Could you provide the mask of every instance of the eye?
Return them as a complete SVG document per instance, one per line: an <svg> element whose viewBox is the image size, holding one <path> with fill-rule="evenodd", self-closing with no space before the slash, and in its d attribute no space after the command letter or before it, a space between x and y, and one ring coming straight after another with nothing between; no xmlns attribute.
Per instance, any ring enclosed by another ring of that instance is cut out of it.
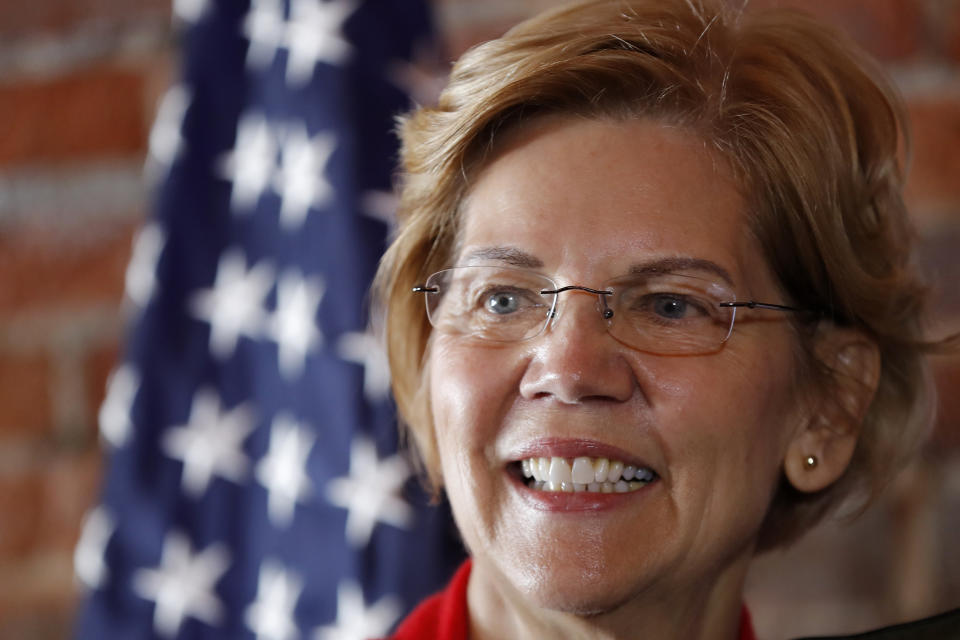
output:
<svg viewBox="0 0 960 640"><path fill-rule="evenodd" d="M699 321L711 316L709 303L695 296L671 291L666 292L648 293L639 292L634 296L629 297L624 300L626 304L623 309L638 321L646 322L673 323Z"/></svg>
<svg viewBox="0 0 960 640"><path fill-rule="evenodd" d="M500 291L491 293L486 297L485 306L487 310L495 314L502 315L513 313L519 310L520 306L520 301L515 293L503 291Z"/></svg>
<svg viewBox="0 0 960 640"><path fill-rule="evenodd" d="M692 309L688 300L680 296L666 295L659 295L654 299L652 307L654 312L658 315L670 319L681 319L687 316Z"/></svg>

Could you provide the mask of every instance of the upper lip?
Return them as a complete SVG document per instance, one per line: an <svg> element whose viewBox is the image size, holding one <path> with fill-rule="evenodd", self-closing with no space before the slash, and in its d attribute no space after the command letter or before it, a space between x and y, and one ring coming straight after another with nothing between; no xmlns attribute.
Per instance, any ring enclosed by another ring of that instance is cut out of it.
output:
<svg viewBox="0 0 960 640"><path fill-rule="evenodd" d="M616 446L595 440L582 438L571 438L545 437L526 443L510 454L510 461L515 462L530 458L543 457L550 457L575 458L579 457L606 458L619 461L625 464L649 469L660 475L658 470L647 460Z"/></svg>

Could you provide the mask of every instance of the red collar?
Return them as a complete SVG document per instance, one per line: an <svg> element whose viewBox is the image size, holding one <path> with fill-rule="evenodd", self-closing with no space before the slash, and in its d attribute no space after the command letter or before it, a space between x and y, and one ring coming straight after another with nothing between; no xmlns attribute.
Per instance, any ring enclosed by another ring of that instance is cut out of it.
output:
<svg viewBox="0 0 960 640"><path fill-rule="evenodd" d="M428 638L439 640L468 640L469 630L469 620L467 608L467 587L472 564L469 557L459 568L444 591L434 594L420 604L401 624L390 640L421 640Z"/></svg>
<svg viewBox="0 0 960 640"><path fill-rule="evenodd" d="M467 588L472 562L468 559L460 567L445 590L432 596L420 604L402 623L390 640L422 640L427 637L436 640L468 640L469 630L469 619L467 607ZM740 631L740 640L756 640L749 612L744 605L741 612Z"/></svg>

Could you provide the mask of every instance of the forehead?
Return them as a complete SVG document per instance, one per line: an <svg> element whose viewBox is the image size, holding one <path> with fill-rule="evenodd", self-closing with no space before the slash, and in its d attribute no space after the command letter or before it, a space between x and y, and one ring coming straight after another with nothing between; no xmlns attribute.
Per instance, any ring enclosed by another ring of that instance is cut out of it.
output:
<svg viewBox="0 0 960 640"><path fill-rule="evenodd" d="M589 277L612 277L642 261L670 258L690 258L713 261L738 278L756 268L759 252L746 224L743 200L722 159L699 137L682 128L647 120L582 119L546 117L509 134L474 181L465 201L457 260L479 252L491 255L516 249L533 256L538 264L525 265L552 272L570 270Z"/></svg>

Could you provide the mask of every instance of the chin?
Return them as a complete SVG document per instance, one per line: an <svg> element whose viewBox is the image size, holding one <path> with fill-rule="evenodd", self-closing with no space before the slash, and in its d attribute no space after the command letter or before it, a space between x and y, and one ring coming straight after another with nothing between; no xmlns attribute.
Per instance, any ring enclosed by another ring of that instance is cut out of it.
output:
<svg viewBox="0 0 960 640"><path fill-rule="evenodd" d="M606 613L618 608L633 597L637 586L626 576L620 575L605 563L597 563L595 558L590 558L588 562L583 562L587 558L571 556L560 558L554 556L539 562L522 562L514 563L506 569L506 579L529 601L543 608L583 616L592 616Z"/></svg>
<svg viewBox="0 0 960 640"><path fill-rule="evenodd" d="M570 588L558 588L554 586L544 586L526 595L530 601L545 609L572 614L582 617L589 617L608 613L617 609L631 599L631 594L624 590L620 591L609 588L609 585L603 585L595 590L583 588L586 585L577 585Z"/></svg>

